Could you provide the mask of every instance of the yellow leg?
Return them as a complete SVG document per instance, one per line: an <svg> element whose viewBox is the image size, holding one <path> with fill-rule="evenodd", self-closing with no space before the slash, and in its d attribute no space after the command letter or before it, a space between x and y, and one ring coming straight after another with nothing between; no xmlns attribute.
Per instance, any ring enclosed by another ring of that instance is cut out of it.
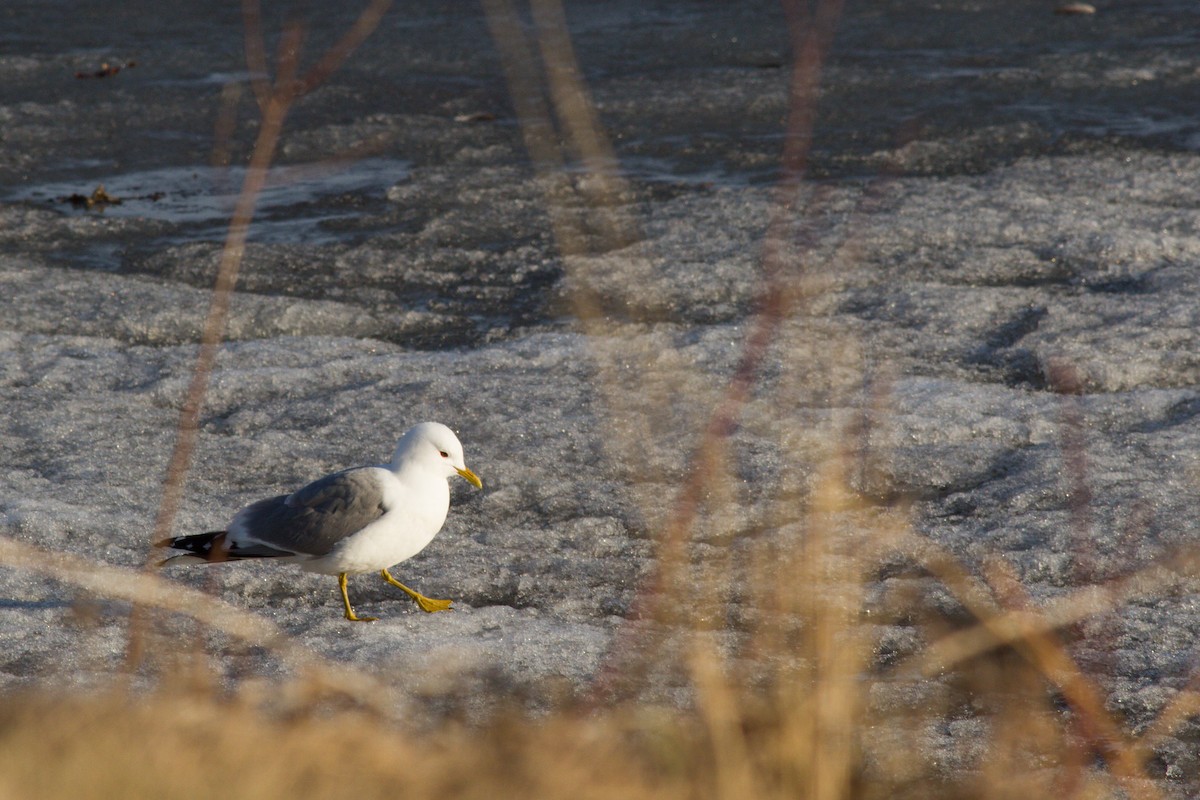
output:
<svg viewBox="0 0 1200 800"><path fill-rule="evenodd" d="M347 583L347 573L341 573L337 576L345 608L345 618L350 621L363 622L377 621L377 617L358 617L355 613L352 607L348 596Z"/></svg>
<svg viewBox="0 0 1200 800"><path fill-rule="evenodd" d="M428 598L400 583L385 569L381 569L381 576L389 583L403 591L416 602L423 611L431 613L450 609L452 601L450 600Z"/></svg>

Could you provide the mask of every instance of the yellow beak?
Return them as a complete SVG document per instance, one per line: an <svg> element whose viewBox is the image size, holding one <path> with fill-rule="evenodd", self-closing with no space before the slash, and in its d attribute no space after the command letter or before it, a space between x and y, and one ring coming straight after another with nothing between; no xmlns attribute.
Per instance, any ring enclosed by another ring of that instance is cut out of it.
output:
<svg viewBox="0 0 1200 800"><path fill-rule="evenodd" d="M474 486L479 489L483 488L481 479L473 472L468 468L455 468L458 474Z"/></svg>

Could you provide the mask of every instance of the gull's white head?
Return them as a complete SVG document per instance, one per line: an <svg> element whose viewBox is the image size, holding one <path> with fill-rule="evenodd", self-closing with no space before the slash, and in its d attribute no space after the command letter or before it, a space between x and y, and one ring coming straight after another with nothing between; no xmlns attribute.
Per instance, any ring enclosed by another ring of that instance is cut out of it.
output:
<svg viewBox="0 0 1200 800"><path fill-rule="evenodd" d="M423 422L406 431L399 440L392 461L392 469L398 472L406 468L415 468L439 471L448 478L457 474L478 488L482 488L482 482L466 465L462 446L457 437L449 427L437 422Z"/></svg>

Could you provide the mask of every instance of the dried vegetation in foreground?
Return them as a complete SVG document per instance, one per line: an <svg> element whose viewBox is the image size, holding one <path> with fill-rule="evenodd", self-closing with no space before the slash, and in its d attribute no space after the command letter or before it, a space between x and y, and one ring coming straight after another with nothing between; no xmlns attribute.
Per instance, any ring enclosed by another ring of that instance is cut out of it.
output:
<svg viewBox="0 0 1200 800"><path fill-rule="evenodd" d="M33 691L8 695L0 709L0 797L387 797L400 793L409 798L537 797L838 798L1162 797L1162 782L1152 780L1155 744L1198 710L1196 692L1181 692L1141 737L1132 737L1104 706L1102 690L1073 659L1065 627L1196 572L1195 557L1072 594L1051 606L1032 607L999 561L976 577L907 531L895 510L872 507L848 491L835 465L820 478L799 536L763 543L748 559L745 588L734 597L727 582L695 583L693 563L687 579L662 582L659 608L689 608L690 626L671 614L674 646L656 640L634 622L590 697L568 700L547 714L531 716L516 706L468 723L461 714L423 726L404 721L402 707L369 677L293 654L288 678L246 681L234 693L215 687L204 654L158 659L164 676L151 689L133 692L120 683L88 695ZM665 669L681 669L694 698L687 709L644 702L640 684ZM719 625L694 623L735 606L744 622L732 647ZM243 630L219 608L202 616L232 634L261 640L263 630ZM926 596L932 587L952 595L954 613L934 610ZM881 641L880 632L899 626L913 635L901 644Z"/></svg>
<svg viewBox="0 0 1200 800"><path fill-rule="evenodd" d="M911 532L902 505L867 499L853 488L865 457L841 449L865 439L849 425L829 431L817 458L810 444L786 455L810 481L780 487L781 505L755 524L764 534L734 555L696 554L693 532L720 530L737 498L728 451L729 433L756 398L756 376L771 347L787 342L789 320L802 312L808 286L821 281L791 261L784 243L799 240L791 206L802 176L819 71L838 4L820 1L811 15L801 3L790 4L797 56L779 213L764 247L764 291L734 378L715 402L678 500L663 520L657 575L643 590L591 692L536 717L514 707L470 723L454 717L423 727L407 722L379 678L313 660L266 622L147 575L89 566L0 539L0 564L40 570L100 596L133 599L167 613L191 615L209 628L269 649L292 667L284 679L245 682L233 693L212 685L206 657L156 654L137 612L131 622L131 662L141 664L134 691L123 677L105 690L65 695L47 690L9 694L0 705L0 798L116 797L261 798L287 797L525 798L855 798L1160 797L1165 789L1155 770L1154 748L1200 710L1200 694L1182 691L1137 738L1105 706L1103 689L1071 655L1079 623L1195 576L1200 558L1187 553L1111 583L1087 587L1050 605L1035 606L1000 558L973 571ZM560 9L553 0L533 1L538 41L529 41L510 2L487 0L485 6L507 68L535 168L550 178L569 160L581 160L595 179L570 208L612 208L622 190L573 61ZM253 86L266 120L222 268L155 535L170 531L256 193L289 106L327 75L379 19L386 4L376 2L336 52L298 80L298 30L285 35L274 86L260 79ZM551 220L568 271L607 246L565 212ZM676 670L690 695L683 707L646 701L646 690L664 670ZM613 338L600 297L579 297L577 313L589 331ZM600 391L616 418L637 420L616 380L606 379L602 362ZM602 240L634 240L633 225L614 212ZM839 355L828 355L789 380L832 374ZM627 424L626 436L671 423L645 419ZM248 48L256 76L268 72L261 46ZM174 664L157 683L145 664ZM776 401L784 403L795 385L782 379Z"/></svg>

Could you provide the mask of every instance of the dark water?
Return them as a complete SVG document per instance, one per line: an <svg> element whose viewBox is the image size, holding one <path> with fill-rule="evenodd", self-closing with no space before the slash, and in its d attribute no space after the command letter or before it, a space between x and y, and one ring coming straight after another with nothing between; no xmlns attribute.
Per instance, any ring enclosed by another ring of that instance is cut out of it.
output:
<svg viewBox="0 0 1200 800"><path fill-rule="evenodd" d="M100 213L109 218L153 219L167 223L176 234L164 242L221 239L232 213L247 170L237 167L188 166L117 174L104 179L105 194L121 201L88 205L89 195L81 194L78 181L39 184L10 193L12 201L58 206L81 213ZM298 165L273 167L258 199L254 239L260 242L326 244L338 239L330 230L331 223L355 215L356 208L338 208L339 196L354 194L381 196L392 185L407 178L408 171L405 162L386 159L370 158L337 165L304 167Z"/></svg>
<svg viewBox="0 0 1200 800"><path fill-rule="evenodd" d="M293 108L278 154L281 170L364 149L366 161L291 178L284 171L261 202L251 241L309 247L311 265L294 252L275 267L269 258L246 276L256 291L304 292L289 276L316 271L348 249L375 245L416 268L374 285L408 307L454 308L456 329L486 330L531 324L563 312L553 293L559 271L541 195L527 183L531 174L509 92L482 7L472 2L398 2L374 35L339 72ZM42 224L0 240L0 253L44 252L60 266L149 274L209 285L210 271L163 266L196 261L198 253L171 250L190 243L215 246L257 129L257 109L248 83L241 6L169 2L77 3L7 2L0 11L0 201L69 219L104 214L111 222L81 232L67 225ZM809 173L826 181L908 173L944 177L980 172L1025 156L1129 150L1190 151L1200 145L1200 7L1190 0L1098 5L1091 15L1056 15L1054 2L871 2L845 5L822 74ZM633 208L716 187L764 185L777 176L783 146L792 53L783 8L771 2L658 2L569 3L566 15L583 76L624 174L633 182ZM305 29L304 62L307 66L352 23L359 5L329 3L265 4L262 25L272 54L285 21L294 20ZM65 199L91 195L100 184L122 204L88 209ZM535 29L525 9L524 31Z"/></svg>
<svg viewBox="0 0 1200 800"><path fill-rule="evenodd" d="M873 171L882 154L910 141L943 142L945 152L914 168L935 174L985 168L995 160L1097 143L1193 149L1198 140L1200 5L1182 0L1099 5L1092 15L1055 15L1053 2L878 2L846 4L823 76L813 171L823 175ZM0 90L6 132L0 174L7 185L101 178L137 171L208 163L222 89L245 78L242 18L236 2L202 9L188 3L66 4L40 1L7 3L0 13L0 47L6 74ZM782 7L772 3L573 3L566 9L576 52L615 147L634 176L732 181L769 178L779 154L791 54ZM329 84L299 105L289 123L292 139L331 124L369 131L373 114L395 130L395 148L420 165L446 157L447 143L408 141L404 123L472 111L497 115L485 126L515 136L507 89L482 11L476 3L396 3L377 33ZM263 16L271 50L283 20L293 18L305 25L308 62L351 23L357 4L266 4ZM235 156L249 146L251 101L246 93L234 146ZM130 61L137 65L103 80L74 76ZM297 160L321 154L298 146Z"/></svg>

